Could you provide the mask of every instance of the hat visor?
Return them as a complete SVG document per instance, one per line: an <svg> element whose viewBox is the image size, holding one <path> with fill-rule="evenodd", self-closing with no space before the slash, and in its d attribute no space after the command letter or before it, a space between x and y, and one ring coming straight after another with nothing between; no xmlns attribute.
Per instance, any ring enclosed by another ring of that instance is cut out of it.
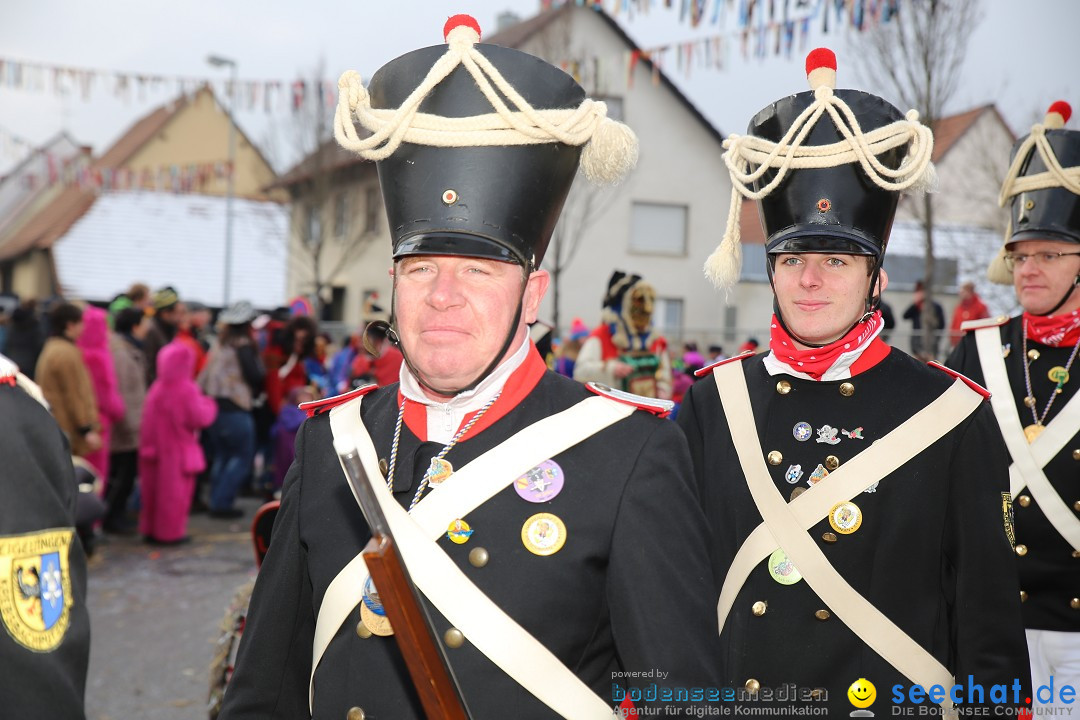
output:
<svg viewBox="0 0 1080 720"><path fill-rule="evenodd" d="M795 228L777 234L768 240L766 250L767 254L791 253L795 254L806 253L845 254L878 256L882 251L878 244L845 228L835 227L826 233L819 229Z"/></svg>
<svg viewBox="0 0 1080 720"><path fill-rule="evenodd" d="M1049 241L1059 241L1073 243L1080 243L1080 232L1073 232L1060 228L1056 228L1052 229L1048 228L1041 229L1037 228L1027 229L1014 233L1005 244L1006 249L1010 249L1013 244L1026 241L1034 241L1038 240Z"/></svg>
<svg viewBox="0 0 1080 720"><path fill-rule="evenodd" d="M405 257L423 255L456 256L486 258L525 266L526 260L507 245L494 239L471 234L448 232L436 232L414 235L399 241L394 248L393 257L395 261Z"/></svg>

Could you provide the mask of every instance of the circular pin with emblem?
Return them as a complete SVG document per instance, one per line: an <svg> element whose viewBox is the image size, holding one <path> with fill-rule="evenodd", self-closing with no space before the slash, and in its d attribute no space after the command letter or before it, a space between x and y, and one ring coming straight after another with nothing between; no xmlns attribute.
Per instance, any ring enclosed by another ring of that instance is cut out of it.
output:
<svg viewBox="0 0 1080 720"><path fill-rule="evenodd" d="M799 582L802 578L801 574L788 557L785 551L779 548L770 555L768 562L768 567L771 577L777 582L783 585L791 585Z"/></svg>
<svg viewBox="0 0 1080 720"><path fill-rule="evenodd" d="M795 439L801 442L804 442L809 440L813 433L812 426L806 422L798 422L793 428L793 435Z"/></svg>
<svg viewBox="0 0 1080 720"><path fill-rule="evenodd" d="M830 511L829 518L830 526L837 532L843 534L850 534L855 532L861 526L862 518L862 512L858 506L852 502L848 501L836 503Z"/></svg>
<svg viewBox="0 0 1080 720"><path fill-rule="evenodd" d="M456 519L449 524L447 532L449 539L456 544L462 544L466 543L474 532L466 521L462 519Z"/></svg>
<svg viewBox="0 0 1080 720"><path fill-rule="evenodd" d="M374 612L365 604L361 602L360 611L360 618L366 628L373 634L382 637L387 637L394 634L392 627L388 618L384 615L379 615Z"/></svg>
<svg viewBox="0 0 1080 720"><path fill-rule="evenodd" d="M1055 366L1048 371L1048 379L1053 382L1059 385L1063 385L1068 382L1070 376L1068 371L1065 367L1059 366Z"/></svg>
<svg viewBox="0 0 1080 720"><path fill-rule="evenodd" d="M450 462L442 458L434 457L432 460L425 474L428 483L433 486L441 484L453 474L453 467Z"/></svg>
<svg viewBox="0 0 1080 720"><path fill-rule="evenodd" d="M522 527L521 538L524 545L532 553L541 556L549 556L559 551L565 544L567 533L566 526L560 518L550 513L537 513L526 520Z"/></svg>
<svg viewBox="0 0 1080 720"><path fill-rule="evenodd" d="M529 502L540 503L549 501L558 495L563 489L565 477L561 467L553 460L548 459L533 468L514 481L514 488L519 496Z"/></svg>

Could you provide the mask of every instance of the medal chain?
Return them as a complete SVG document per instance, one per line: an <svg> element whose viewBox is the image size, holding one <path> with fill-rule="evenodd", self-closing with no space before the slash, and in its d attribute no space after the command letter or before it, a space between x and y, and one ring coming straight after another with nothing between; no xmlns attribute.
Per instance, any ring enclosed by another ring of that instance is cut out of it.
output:
<svg viewBox="0 0 1080 720"><path fill-rule="evenodd" d="M501 389L474 414L472 418L461 428L432 460L420 483L418 488L411 501L407 511L411 511L419 501L424 491L428 487L432 469L435 463L442 460L445 456L501 396ZM387 487L392 490L404 413L405 399L403 398L400 405L395 427L387 476Z"/></svg>
<svg viewBox="0 0 1080 720"><path fill-rule="evenodd" d="M1025 386L1027 397L1035 399L1030 376L1030 366L1035 360L1028 357L1027 342L1028 337L1027 320L1025 319L1022 345ZM1041 414L1037 414L1034 403L1030 407L1034 424L1042 426L1052 405L1060 391L1064 381L1059 379L1056 390L1051 394ZM1063 378L1067 376L1080 348L1080 342L1074 348L1064 368Z"/></svg>

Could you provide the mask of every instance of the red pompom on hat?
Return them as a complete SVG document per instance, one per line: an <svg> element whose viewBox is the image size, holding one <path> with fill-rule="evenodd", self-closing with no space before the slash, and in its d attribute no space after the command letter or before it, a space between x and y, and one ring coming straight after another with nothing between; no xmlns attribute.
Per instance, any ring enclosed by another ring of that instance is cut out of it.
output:
<svg viewBox="0 0 1080 720"><path fill-rule="evenodd" d="M811 51L806 58L806 68L807 78L811 88L815 90L824 85L835 89L837 63L835 53L827 48L818 48Z"/></svg>
<svg viewBox="0 0 1080 720"><path fill-rule="evenodd" d="M1071 107L1067 102L1060 100L1053 103L1048 110L1044 121L1044 125L1049 126L1055 129L1059 129L1063 127L1071 117L1072 112Z"/></svg>
<svg viewBox="0 0 1080 720"><path fill-rule="evenodd" d="M460 26L466 26L472 28L480 38L481 34L481 29L477 20L470 15L466 14L460 14L452 16L448 19L444 26L444 40L448 39L450 32Z"/></svg>

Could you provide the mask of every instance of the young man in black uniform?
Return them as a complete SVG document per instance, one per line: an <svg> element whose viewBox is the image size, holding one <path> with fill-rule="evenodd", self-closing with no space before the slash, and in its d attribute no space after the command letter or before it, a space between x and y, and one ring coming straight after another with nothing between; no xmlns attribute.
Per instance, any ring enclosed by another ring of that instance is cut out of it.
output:
<svg viewBox="0 0 1080 720"><path fill-rule="evenodd" d="M719 599L724 683L746 690L745 703L770 703L764 692L795 684L788 696L803 704L823 706L834 716L868 708L880 718L894 704L993 704L1023 705L1026 697L1026 655L1019 623L1019 600L1008 535L1007 484L984 391L938 368L928 367L879 340L884 323L877 303L888 280L881 263L900 192L927 182L932 139L929 129L877 97L857 90L835 90L835 56L825 49L813 51L806 61L812 91L789 96L760 111L750 122L748 135L727 140L735 208L744 196L756 199L766 236L767 267L775 298L769 352L743 355L712 366L687 395L677 420L688 436L702 500L713 531L714 560L723 585ZM730 227L720 248L705 267L720 286L737 280L737 228ZM985 689L971 694L968 681ZM1008 688L992 696L992 685Z"/></svg>
<svg viewBox="0 0 1080 720"><path fill-rule="evenodd" d="M704 517L696 501L685 442L675 425L550 372L526 335L549 281L539 264L580 161L586 173L613 182L637 154L631 133L608 119L568 74L522 52L479 43L476 21L460 15L447 22L447 45L410 52L376 72L366 91L355 73L344 74L335 131L341 144L377 161L394 247L391 335L405 356L400 383L310 405L314 416L299 430L296 461L287 477L273 539L257 582L234 676L225 695L222 720L305 717L310 708L315 718L418 718L423 716L377 592L357 556L370 536L331 445L334 436L354 440L400 545L418 533L421 556L402 552L473 718L608 718L623 696L664 698L666 689L714 686L718 650ZM368 139L357 137L353 115L373 133Z"/></svg>
<svg viewBox="0 0 1080 720"><path fill-rule="evenodd" d="M979 320L963 324L968 331L949 359L948 365L986 385L993 394L991 404L1011 458L1010 477L1016 520L1016 560L1019 571L1023 617L1028 639L1034 687L1055 685L1053 697L1044 692L1035 695L1039 704L1065 709L1074 705L1062 702L1058 690L1065 685L1080 686L1080 415L1080 401L1075 362L1080 346L1080 131L1063 129L1070 113L1067 103L1054 103L1043 122L1015 145L1011 170L1002 189L1001 204L1009 203L1011 224L1002 252L990 267L991 280L1013 284L1023 313L1016 317Z"/></svg>
<svg viewBox="0 0 1080 720"><path fill-rule="evenodd" d="M86 558L74 528L77 487L68 441L47 408L41 390L4 357L0 355L0 456L5 464L0 476L0 619L0 704L4 717L84 719L84 695L90 644L89 614L86 605Z"/></svg>

